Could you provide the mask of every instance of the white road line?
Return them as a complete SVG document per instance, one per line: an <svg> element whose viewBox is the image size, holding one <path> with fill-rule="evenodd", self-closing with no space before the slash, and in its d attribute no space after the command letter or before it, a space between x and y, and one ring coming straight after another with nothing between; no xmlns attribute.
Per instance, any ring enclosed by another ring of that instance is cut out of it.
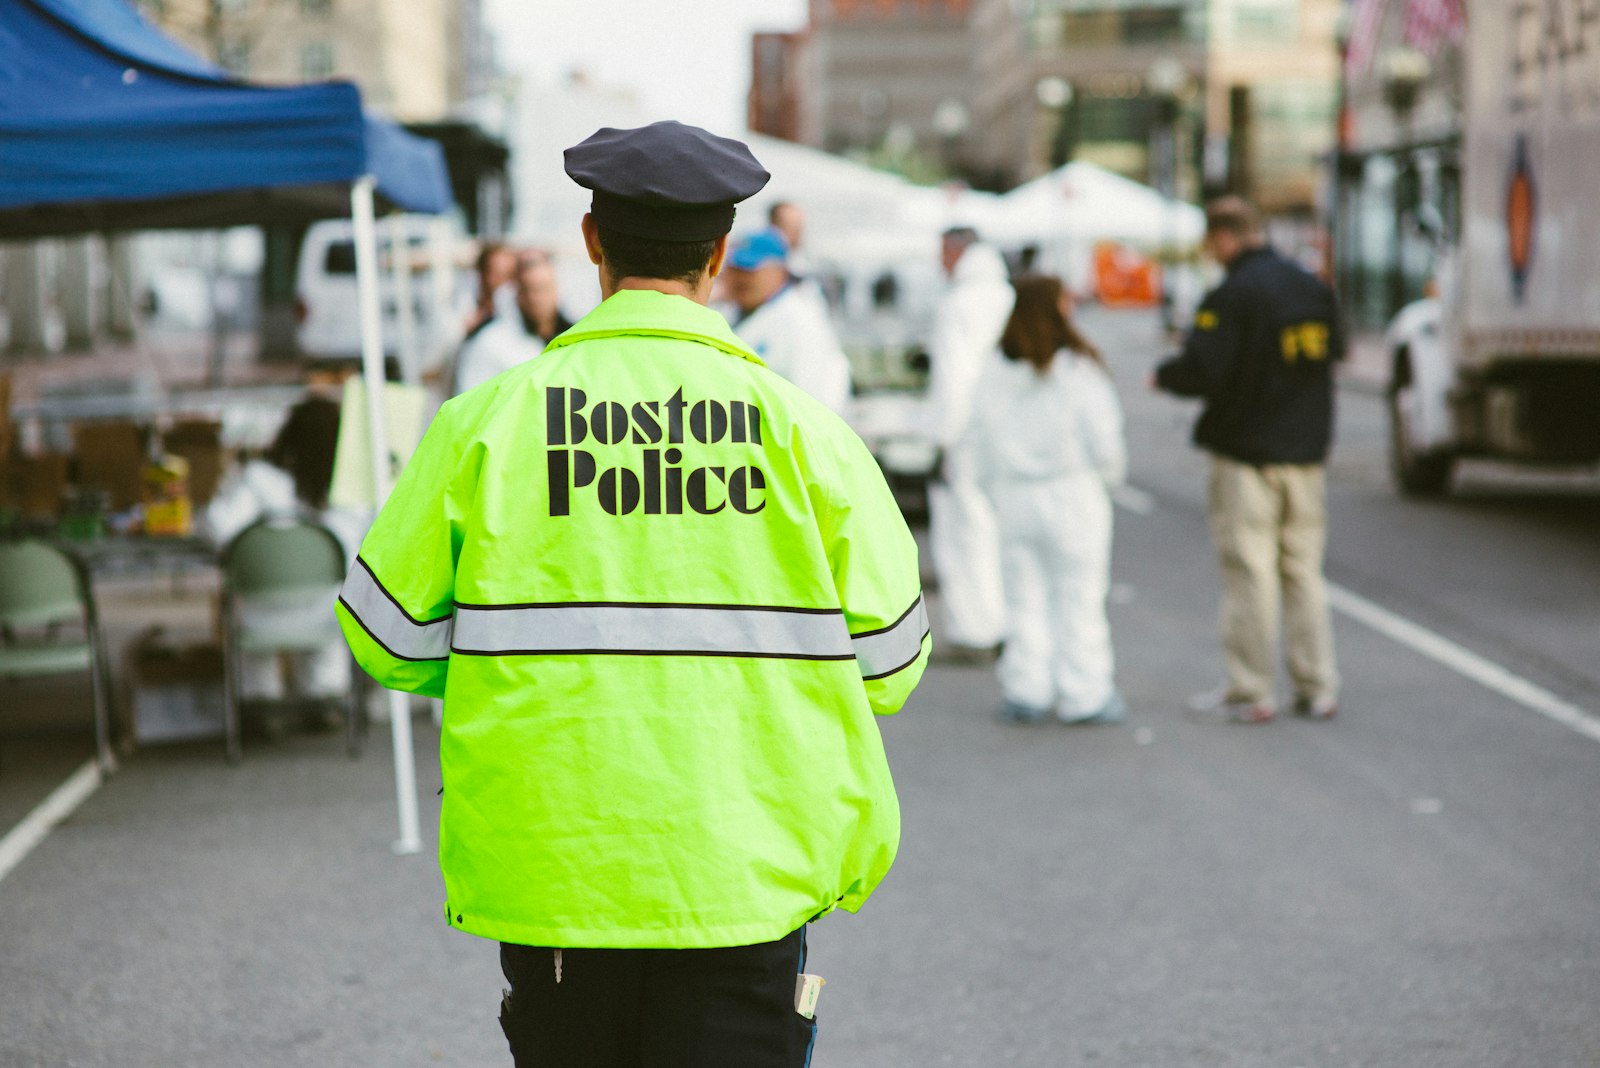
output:
<svg viewBox="0 0 1600 1068"><path fill-rule="evenodd" d="M1329 597L1332 607L1353 619L1471 680L1595 741L1600 743L1600 719L1532 682L1481 656L1346 589L1329 583Z"/></svg>
<svg viewBox="0 0 1600 1068"><path fill-rule="evenodd" d="M102 776L96 761L91 759L59 786L0 840L0 880L4 879L60 822L68 817L101 786Z"/></svg>
<svg viewBox="0 0 1600 1068"><path fill-rule="evenodd" d="M1600 718L1480 655L1336 584L1327 584L1332 608L1377 632L1475 682L1594 741L1600 742ZM1128 484L1113 490L1114 501L1128 510L1145 516L1154 511L1155 497Z"/></svg>

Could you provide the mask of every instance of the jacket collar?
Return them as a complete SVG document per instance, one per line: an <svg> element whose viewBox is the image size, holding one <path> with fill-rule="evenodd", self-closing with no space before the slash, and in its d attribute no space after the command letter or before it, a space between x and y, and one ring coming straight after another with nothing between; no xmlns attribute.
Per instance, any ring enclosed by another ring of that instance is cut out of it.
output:
<svg viewBox="0 0 1600 1068"><path fill-rule="evenodd" d="M1269 257L1273 255L1272 249L1267 244L1248 246L1236 256L1225 268L1225 272L1230 275L1249 262L1264 256Z"/></svg>
<svg viewBox="0 0 1600 1068"><path fill-rule="evenodd" d="M706 344L727 354L761 365L761 358L736 336L722 315L685 297L648 290L619 290L571 327L550 341L546 351L558 349L589 339L626 336L652 336L673 338Z"/></svg>

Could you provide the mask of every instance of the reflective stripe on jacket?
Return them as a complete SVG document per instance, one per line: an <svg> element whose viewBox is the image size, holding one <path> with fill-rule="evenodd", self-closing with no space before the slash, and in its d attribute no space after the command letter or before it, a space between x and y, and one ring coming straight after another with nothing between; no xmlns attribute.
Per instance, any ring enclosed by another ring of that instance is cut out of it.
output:
<svg viewBox="0 0 1600 1068"><path fill-rule="evenodd" d="M357 658L384 685L443 697L441 855L451 925L494 940L549 946L706 948L774 940L833 907L859 908L888 869L898 844L899 811L874 715L897 712L920 677L930 648L914 543L872 456L845 424L814 399L762 366L716 313L678 296L622 290L561 336L542 355L443 407L369 533L344 588L338 615Z"/></svg>

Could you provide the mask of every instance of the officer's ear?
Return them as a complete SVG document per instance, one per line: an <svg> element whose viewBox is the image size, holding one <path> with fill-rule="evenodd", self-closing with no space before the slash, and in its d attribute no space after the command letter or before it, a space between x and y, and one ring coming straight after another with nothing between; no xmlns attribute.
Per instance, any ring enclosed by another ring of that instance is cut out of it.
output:
<svg viewBox="0 0 1600 1068"><path fill-rule="evenodd" d="M719 275L724 264L729 235L725 234L716 239L711 256L708 262L707 271L707 277L714 278Z"/></svg>
<svg viewBox="0 0 1600 1068"><path fill-rule="evenodd" d="M598 228L591 213L584 213L581 222L581 228L588 257L593 265L600 266L602 262L602 255L598 235Z"/></svg>

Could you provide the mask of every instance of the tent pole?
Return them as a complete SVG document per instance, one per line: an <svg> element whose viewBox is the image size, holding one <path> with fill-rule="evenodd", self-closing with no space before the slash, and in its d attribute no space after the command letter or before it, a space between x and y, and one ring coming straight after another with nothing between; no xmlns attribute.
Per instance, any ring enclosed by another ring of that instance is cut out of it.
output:
<svg viewBox="0 0 1600 1068"><path fill-rule="evenodd" d="M397 351L401 380L408 385L418 385L420 381L420 364L411 265L411 253L406 216L396 212L386 219L389 241L391 275L396 307Z"/></svg>
<svg viewBox="0 0 1600 1068"><path fill-rule="evenodd" d="M430 308L431 335L428 346L428 359L430 370L448 362L449 350L460 336L456 331L454 295L454 286L450 223L443 215L429 219L428 230L431 293ZM450 384L446 382L444 386L447 390Z"/></svg>
<svg viewBox="0 0 1600 1068"><path fill-rule="evenodd" d="M373 474L374 508L380 507L390 491L391 472L382 403L385 381L379 295L373 177L357 179L350 192L355 244L363 373L365 381ZM392 844L395 852L404 856L421 851L415 781L415 762L408 696L400 691L388 690L400 838Z"/></svg>

